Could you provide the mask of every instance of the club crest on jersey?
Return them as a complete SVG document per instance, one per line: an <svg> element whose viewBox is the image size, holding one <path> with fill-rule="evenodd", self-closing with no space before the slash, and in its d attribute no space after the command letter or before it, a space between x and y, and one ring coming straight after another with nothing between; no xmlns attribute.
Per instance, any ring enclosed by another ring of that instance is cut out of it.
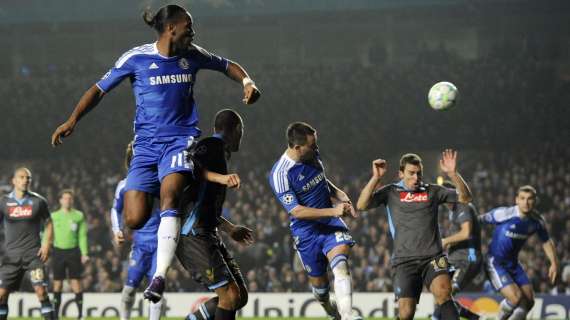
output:
<svg viewBox="0 0 570 320"><path fill-rule="evenodd" d="M293 196L290 194L286 194L280 198L282 199L282 200L284 204L289 205L293 202Z"/></svg>
<svg viewBox="0 0 570 320"><path fill-rule="evenodd" d="M20 218L31 217L32 215L32 206L30 205L26 205L28 206L24 206L10 207L8 209L8 216L12 218Z"/></svg>
<svg viewBox="0 0 570 320"><path fill-rule="evenodd" d="M405 191L401 191L400 194L400 201L402 202L411 203L428 202L428 193L426 192L417 192L417 193Z"/></svg>
<svg viewBox="0 0 570 320"><path fill-rule="evenodd" d="M187 60L188 59L182 58L178 61L178 63L179 67L185 70L189 68L189 64Z"/></svg>

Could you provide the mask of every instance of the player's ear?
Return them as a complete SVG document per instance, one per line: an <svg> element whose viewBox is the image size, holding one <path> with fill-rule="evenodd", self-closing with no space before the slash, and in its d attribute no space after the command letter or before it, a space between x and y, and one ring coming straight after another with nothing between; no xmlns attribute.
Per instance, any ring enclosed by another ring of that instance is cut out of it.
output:
<svg viewBox="0 0 570 320"><path fill-rule="evenodd" d="M404 177L404 175L402 171L400 169L398 172L399 179L403 179Z"/></svg>

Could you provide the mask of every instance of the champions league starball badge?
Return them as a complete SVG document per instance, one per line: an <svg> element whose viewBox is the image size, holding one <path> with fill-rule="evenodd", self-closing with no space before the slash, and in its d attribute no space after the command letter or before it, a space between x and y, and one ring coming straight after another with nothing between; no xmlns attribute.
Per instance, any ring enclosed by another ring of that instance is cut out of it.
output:
<svg viewBox="0 0 570 320"><path fill-rule="evenodd" d="M187 69L189 68L189 64L187 60L185 58L181 58L178 62L179 67L186 70Z"/></svg>

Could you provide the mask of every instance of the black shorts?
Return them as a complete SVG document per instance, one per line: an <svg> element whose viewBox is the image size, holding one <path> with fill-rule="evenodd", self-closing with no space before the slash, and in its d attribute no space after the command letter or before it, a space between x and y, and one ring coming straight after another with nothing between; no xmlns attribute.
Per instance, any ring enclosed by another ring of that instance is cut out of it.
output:
<svg viewBox="0 0 570 320"><path fill-rule="evenodd" d="M432 281L441 274L449 274L449 264L445 255L440 255L433 258L428 258L406 261L393 266L396 299L403 298L414 298L418 303L422 290L422 285L425 285L429 289Z"/></svg>
<svg viewBox="0 0 570 320"><path fill-rule="evenodd" d="M4 288L10 291L15 291L19 289L23 278L28 270L32 286L47 286L47 278L44 264L37 255L32 255L25 257L11 258L7 256L2 257L0 260L0 288Z"/></svg>
<svg viewBox="0 0 570 320"><path fill-rule="evenodd" d="M54 248L52 255L53 280L76 279L81 279L83 271L83 265L81 261L81 253L79 248L66 249L62 249Z"/></svg>
<svg viewBox="0 0 570 320"><path fill-rule="evenodd" d="M450 260L451 267L450 270L452 274L452 287L454 292L460 291L464 289L478 276L482 269L482 259L478 259L474 262L466 260Z"/></svg>
<svg viewBox="0 0 570 320"><path fill-rule="evenodd" d="M227 249L216 231L209 231L205 232L201 232L196 235L181 236L176 252L177 257L185 269L190 272L194 280L203 285L210 290L214 290L230 283L234 282L241 287L245 287L245 282L238 265Z"/></svg>

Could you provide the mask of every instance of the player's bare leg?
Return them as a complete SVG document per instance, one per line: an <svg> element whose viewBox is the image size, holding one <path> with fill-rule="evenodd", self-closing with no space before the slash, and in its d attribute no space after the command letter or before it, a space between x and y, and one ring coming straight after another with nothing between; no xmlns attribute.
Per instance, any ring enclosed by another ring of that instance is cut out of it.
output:
<svg viewBox="0 0 570 320"><path fill-rule="evenodd" d="M359 319L359 317L354 317L352 307L352 281L349 266L348 259L350 252L350 246L345 244L334 247L327 254L327 258L334 276L334 288L337 307L342 320L346 320Z"/></svg>
<svg viewBox="0 0 570 320"><path fill-rule="evenodd" d="M152 213L153 201L154 201L152 196L145 192L137 190L129 190L125 192L124 199L124 222L126 226L132 229L139 229L143 227L150 217L151 211Z"/></svg>
<svg viewBox="0 0 570 320"><path fill-rule="evenodd" d="M314 277L308 276L309 281L312 287L313 293L316 299L321 305L330 319L340 320L341 317L337 309L336 303L330 299L330 285L329 280L326 274L319 277Z"/></svg>
<svg viewBox="0 0 570 320"><path fill-rule="evenodd" d="M167 271L175 254L179 236L181 222L179 208L184 187L187 183L186 176L180 173L173 173L166 176L161 183L160 195L161 219L157 235L158 235L157 254L156 271L150 284L144 292L144 297L153 302L158 302L161 298L165 287L164 280Z"/></svg>
<svg viewBox="0 0 570 320"><path fill-rule="evenodd" d="M512 314L508 319L511 320L519 320L526 319L527 314L531 310L534 305L534 293L531 285L527 284L520 287L520 292L521 290L522 296L519 305L515 309Z"/></svg>
<svg viewBox="0 0 570 320"><path fill-rule="evenodd" d="M442 319L451 319L449 320L459 319L458 311L451 297L452 288L451 283L451 277L447 274L440 274L433 279L430 285L430 290L434 296L435 302L439 306L441 313Z"/></svg>
<svg viewBox="0 0 570 320"><path fill-rule="evenodd" d="M500 308L498 316L498 320L504 320L509 318L514 311L520 304L523 297L522 291L520 289L516 284L512 283L500 289L500 293L505 299L502 300L500 304Z"/></svg>
<svg viewBox="0 0 570 320"><path fill-rule="evenodd" d="M0 320L5 320L7 319L8 311L8 304L7 304L10 293L6 288L0 288Z"/></svg>
<svg viewBox="0 0 570 320"><path fill-rule="evenodd" d="M398 318L400 320L410 320L414 318L416 307L417 302L415 298L409 298L405 297L407 298L399 298L398 301L398 307L399 311Z"/></svg>

